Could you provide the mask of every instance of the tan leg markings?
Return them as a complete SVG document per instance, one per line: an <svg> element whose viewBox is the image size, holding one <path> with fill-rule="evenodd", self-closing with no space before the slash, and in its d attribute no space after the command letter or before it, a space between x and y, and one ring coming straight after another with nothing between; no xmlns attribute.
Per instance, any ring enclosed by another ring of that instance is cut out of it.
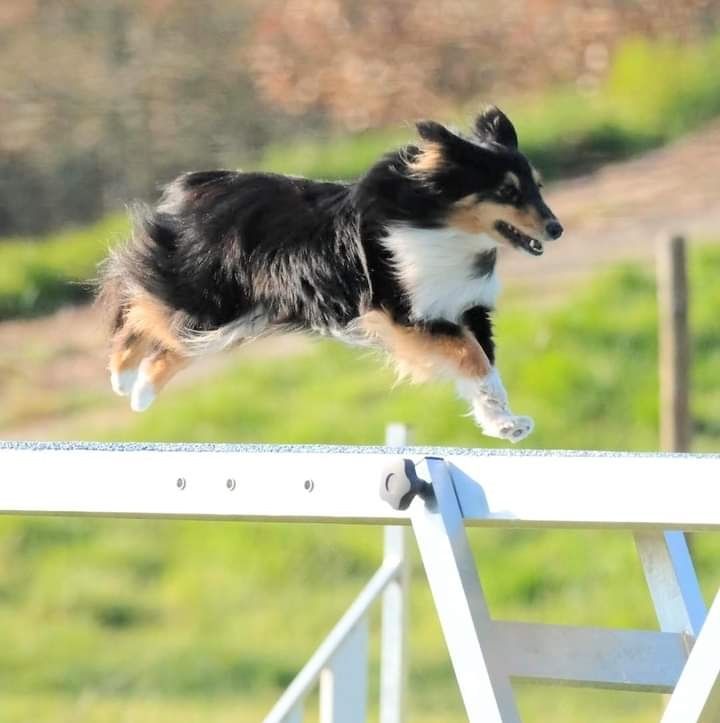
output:
<svg viewBox="0 0 720 723"><path fill-rule="evenodd" d="M156 391L166 383L173 374L185 365L182 342L177 337L178 316L156 299L140 293L131 300L122 319L122 327L115 333L112 343L109 364L112 388L119 395L131 395L131 407L147 408L154 398Z"/></svg>
<svg viewBox="0 0 720 723"><path fill-rule="evenodd" d="M112 341L112 346L109 367L112 372L120 373L127 370L137 368L144 357L149 351L151 345L147 337L138 335L133 333L128 333L123 329L115 335Z"/></svg>
<svg viewBox="0 0 720 723"><path fill-rule="evenodd" d="M151 355L144 358L139 368L137 376L132 388L130 403L131 409L138 412L145 411L153 402L157 394L178 371L190 362L187 358L171 350L161 349Z"/></svg>
<svg viewBox="0 0 720 723"><path fill-rule="evenodd" d="M149 338L164 348L179 352L183 350L182 343L178 337L177 331L179 314L173 311L157 299L141 293L131 300L124 322L123 329L130 333Z"/></svg>
<svg viewBox="0 0 720 723"><path fill-rule="evenodd" d="M189 364L188 359L170 350L161 350L143 360L141 367L142 374L153 386L156 392L163 388L174 375Z"/></svg>
<svg viewBox="0 0 720 723"><path fill-rule="evenodd" d="M410 377L413 382L423 382L434 376L457 378L459 377L470 378L485 377L490 371L492 367L484 351L478 342L466 330L461 337L428 333L419 328L396 324L385 312L373 311L363 315L360 323L365 332L370 336L376 338L391 356L396 364L400 375Z"/></svg>
<svg viewBox="0 0 720 723"><path fill-rule="evenodd" d="M533 429L533 419L513 415L509 407L507 396L498 372L490 363L483 349L469 331L465 329L462 337L429 334L418 328L404 326L394 323L386 313L374 311L363 316L360 323L362 327L369 336L375 338L394 360L401 375L410 377L417 382L425 381L432 376L449 377L455 379L459 395L470 403L473 417L485 434L515 442L525 438Z"/></svg>
<svg viewBox="0 0 720 723"><path fill-rule="evenodd" d="M138 369L144 356L150 353L151 345L148 338L122 329L113 337L109 365L109 369L111 376L111 385L116 394L123 396L130 394L138 374Z"/></svg>

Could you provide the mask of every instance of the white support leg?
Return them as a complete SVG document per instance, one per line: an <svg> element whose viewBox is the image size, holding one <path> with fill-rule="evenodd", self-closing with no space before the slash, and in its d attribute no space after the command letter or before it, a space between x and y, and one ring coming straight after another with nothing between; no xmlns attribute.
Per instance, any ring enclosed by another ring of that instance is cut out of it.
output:
<svg viewBox="0 0 720 723"><path fill-rule="evenodd" d="M367 679L369 634L367 617L363 617L348 635L340 648L335 652L328 665L321 673L319 691L320 723L365 723L367 706Z"/></svg>
<svg viewBox="0 0 720 723"><path fill-rule="evenodd" d="M717 594L705 621L703 627L694 645L687 662L668 704L662 719L662 723L717 723L720 719L720 593Z"/></svg>
<svg viewBox="0 0 720 723"><path fill-rule="evenodd" d="M698 635L705 619L706 609L684 533L676 531L665 532L651 531L635 532L635 541L658 619L661 631Z"/></svg>
<svg viewBox="0 0 720 723"><path fill-rule="evenodd" d="M448 467L442 459L427 458L418 468L419 476L432 484L435 499L427 502L417 497L410 506L412 524L468 718L471 723L520 723L519 715L508 675L492 668L491 660L496 659L492 651L493 629L464 526L464 522Z"/></svg>
<svg viewBox="0 0 720 723"><path fill-rule="evenodd" d="M408 544L409 534L405 527L387 525L384 529L384 562L390 559L401 561L397 576L388 584L382 599L381 650L380 685L380 723L404 723L407 688L407 650L408 600L410 576L410 565L408 557ZM402 448L409 445L409 431L406 425L394 422L386 427L385 445L389 447Z"/></svg>
<svg viewBox="0 0 720 723"><path fill-rule="evenodd" d="M387 587L383 594L382 605L380 691L380 723L403 723L407 682L407 616L410 567L407 557L407 547L408 531L403 527L385 527L385 561L389 558L400 559L402 563L397 576Z"/></svg>

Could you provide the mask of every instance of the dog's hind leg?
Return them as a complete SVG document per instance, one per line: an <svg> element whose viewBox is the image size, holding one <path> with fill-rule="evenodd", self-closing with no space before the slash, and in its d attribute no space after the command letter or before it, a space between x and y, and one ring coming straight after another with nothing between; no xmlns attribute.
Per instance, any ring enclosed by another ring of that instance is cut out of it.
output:
<svg viewBox="0 0 720 723"><path fill-rule="evenodd" d="M143 411L148 408L159 391L173 375L188 363L189 355L179 335L183 320L179 312L170 309L159 300L146 294L139 294L127 301L125 306L118 318L112 344L109 366L113 391L121 395L130 395L130 407L136 411Z"/></svg>
<svg viewBox="0 0 720 723"><path fill-rule="evenodd" d="M140 364L132 389L130 404L132 410L138 412L145 411L153 402L157 394L174 375L189 363L189 359L172 350L166 349L160 349L145 357Z"/></svg>
<svg viewBox="0 0 720 723"><path fill-rule="evenodd" d="M125 396L130 394L137 378L140 365L144 357L150 352L151 346L150 341L146 336L127 329L122 328L113 336L109 365L111 385L114 392L119 395Z"/></svg>

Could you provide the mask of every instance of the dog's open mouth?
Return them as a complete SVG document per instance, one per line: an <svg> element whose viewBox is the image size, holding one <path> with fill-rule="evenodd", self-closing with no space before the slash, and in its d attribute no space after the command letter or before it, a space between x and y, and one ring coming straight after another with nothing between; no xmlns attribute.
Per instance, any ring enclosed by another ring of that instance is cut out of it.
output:
<svg viewBox="0 0 720 723"><path fill-rule="evenodd" d="M497 221L494 226L498 232L511 242L514 247L521 248L530 254L536 256L542 255L544 250L543 243L537 239L529 236L521 231L513 225L503 221Z"/></svg>

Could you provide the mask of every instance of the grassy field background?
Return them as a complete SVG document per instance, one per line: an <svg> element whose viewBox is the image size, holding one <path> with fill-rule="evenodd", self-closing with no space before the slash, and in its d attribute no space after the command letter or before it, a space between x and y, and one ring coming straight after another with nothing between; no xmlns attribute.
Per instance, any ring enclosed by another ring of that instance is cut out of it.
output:
<svg viewBox="0 0 720 723"><path fill-rule="evenodd" d="M172 721L258 721L380 562L382 533L372 527L31 518L0 518L0 693L2 722L50 721L160 723ZM651 273L626 265L607 274L558 304L511 291L498 314L498 335L502 340L500 362L516 411L534 415L538 428L525 446L633 450L655 450L658 427L655 288ZM468 420L449 386L392 387L392 374L375 356L329 343L319 343L291 359L246 361L190 388L168 389L155 407L128 426L108 422L72 432L83 439L124 440L379 443L386 421L410 422L417 444L493 446ZM471 535L492 612L496 617L562 623L653 628L657 625L630 534L624 533L474 530ZM696 450L716 450L720 439L716 376L720 355L715 313L720 303L720 249L708 247L691 254L693 353L693 407ZM456 723L464 716L421 569L415 559L411 611L410 720L422 723ZM564 723L594 720L642 723L659 719L660 696L518 685L524 721ZM713 535L696 535L694 544L706 595L720 583L719 542ZM372 700L377 696L377 611L373 624ZM97 406L119 403L107 396Z"/></svg>
<svg viewBox="0 0 720 723"><path fill-rule="evenodd" d="M381 553L381 531L364 527L0 517L0 723L172 723L259 721L377 566ZM103 440L377 444L388 421L410 422L416 443L425 445L504 446L479 435L449 385L393 386L393 373L374 355L322 341L289 358L245 359L189 386L169 388L150 412L119 424L112 413L121 402L94 389L45 400L29 386L0 405L0 425L8 429L32 418L32 410L59 405L69 416L64 438ZM618 268L573 292L508 290L497 316L501 367L516 412L534 416L538 427L524 447L655 450L658 436L655 288L652 273L631 265ZM592 96L565 89L502 104L517 123L522 146L549 178L567 175L665 143L720 113L720 75L706 72L720 61L718 38L689 47L630 40L616 55L606 82ZM471 536L493 615L500 618L566 623L653 628L657 625L630 534L623 533L473 530ZM88 297L97 262L128 229L122 214L85 229L70 230L42 239L4 239L0 245L0 320L36 316ZM697 451L715 451L720 443L717 312L720 305L720 250L710 247L691 252L694 446ZM459 723L464 715L420 566L415 558L411 610L410 722ZM411 128L389 128L350 137L301 140L270 147L256 166L324 178L349 178L361 173L382 151L413 138ZM522 719L532 723L602 721L644 723L659 719L661 696L518 685ZM713 535L696 535L693 542L706 596L718 589L720 544ZM8 375L48 354L63 354L63 349L25 346L17 339L25 361L17 362L17 350L0 350L0 372ZM372 700L377 698L377 610L373 619Z"/></svg>

